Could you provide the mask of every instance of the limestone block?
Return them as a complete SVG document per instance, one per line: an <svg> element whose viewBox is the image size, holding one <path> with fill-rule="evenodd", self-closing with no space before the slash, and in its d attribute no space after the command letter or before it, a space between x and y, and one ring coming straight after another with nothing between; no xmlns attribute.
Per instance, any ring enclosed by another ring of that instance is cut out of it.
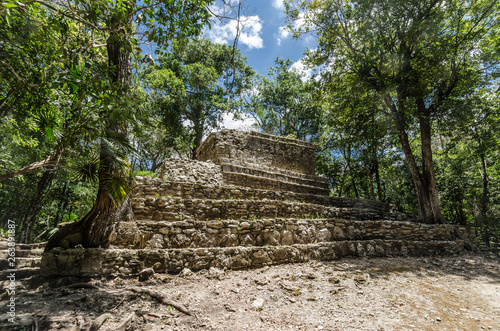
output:
<svg viewBox="0 0 500 331"><path fill-rule="evenodd" d="M281 244L284 245L291 245L295 243L294 241L293 234L291 231L287 230L284 230L281 239Z"/></svg>
<svg viewBox="0 0 500 331"><path fill-rule="evenodd" d="M262 250L259 250L251 254L251 263L252 267L254 267L263 266L271 263L271 260L268 255L266 251Z"/></svg>
<svg viewBox="0 0 500 331"><path fill-rule="evenodd" d="M337 226L334 228L333 237L335 240L341 240L345 238L345 235L343 229L339 226Z"/></svg>
<svg viewBox="0 0 500 331"><path fill-rule="evenodd" d="M257 236L256 241L256 245L258 246L262 246L269 245L274 246L279 245L280 241L280 237L281 237L279 232L275 230L274 231L270 230L264 230Z"/></svg>
<svg viewBox="0 0 500 331"><path fill-rule="evenodd" d="M331 232L328 229L324 228L322 229L320 229L317 233L317 238L318 242L323 242L330 241L330 240L332 236Z"/></svg>
<svg viewBox="0 0 500 331"><path fill-rule="evenodd" d="M224 227L224 223L220 221L209 221L211 222L207 222L206 225L207 227L216 229L220 229Z"/></svg>
<svg viewBox="0 0 500 331"><path fill-rule="evenodd" d="M245 246L253 246L255 242L255 239L253 235L249 233L248 233L240 236L240 245Z"/></svg>
<svg viewBox="0 0 500 331"><path fill-rule="evenodd" d="M155 234L145 243L145 247L148 248L163 248L165 244L163 235L159 234Z"/></svg>
<svg viewBox="0 0 500 331"><path fill-rule="evenodd" d="M230 258L229 267L229 268L236 269L240 269L247 268L250 266L251 260L250 262L250 257L246 254L242 253Z"/></svg>
<svg viewBox="0 0 500 331"><path fill-rule="evenodd" d="M180 233L175 235L171 238L170 245L171 247L176 248L180 248L187 247L189 246L191 242L191 238L184 234Z"/></svg>
<svg viewBox="0 0 500 331"><path fill-rule="evenodd" d="M218 253L220 254L216 254L214 259L212 261L210 265L219 269L223 269L224 270L229 268L230 267L231 261L230 257L223 253Z"/></svg>
<svg viewBox="0 0 500 331"><path fill-rule="evenodd" d="M222 233L219 241L219 245L217 246L223 247L227 247L238 246L238 238L236 234L230 233L232 232L228 229L223 233Z"/></svg>
<svg viewBox="0 0 500 331"><path fill-rule="evenodd" d="M211 247L216 246L216 241L214 237L212 236L209 237L208 235L202 232L197 232L191 236L191 247Z"/></svg>
<svg viewBox="0 0 500 331"><path fill-rule="evenodd" d="M287 261L285 260L289 259L289 251L290 251L288 247L278 247L270 254L272 257L273 261L282 262Z"/></svg>

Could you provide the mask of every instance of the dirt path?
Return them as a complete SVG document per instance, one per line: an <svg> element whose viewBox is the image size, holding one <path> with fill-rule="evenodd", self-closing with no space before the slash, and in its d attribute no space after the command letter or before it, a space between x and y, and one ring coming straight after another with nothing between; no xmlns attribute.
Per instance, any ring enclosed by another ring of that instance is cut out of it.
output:
<svg viewBox="0 0 500 331"><path fill-rule="evenodd" d="M109 317L99 330L115 330L128 316L132 319L122 330L412 330L500 330L500 259L491 255L463 255L443 258L344 259L329 263L317 262L276 266L244 271L225 271L213 269L195 273L186 270L180 275L156 275L142 283L134 279L89 280L98 288L60 288L83 280L74 278L45 279L35 278L17 283L16 291L18 327L8 326L6 310L2 313L1 322L5 330L23 330L20 325L34 325L29 330L59 330L83 330L101 315L109 313ZM196 316L189 316L144 294L140 295L125 290L135 286L161 292L163 296L185 305ZM9 298L3 290L1 306L5 308Z"/></svg>

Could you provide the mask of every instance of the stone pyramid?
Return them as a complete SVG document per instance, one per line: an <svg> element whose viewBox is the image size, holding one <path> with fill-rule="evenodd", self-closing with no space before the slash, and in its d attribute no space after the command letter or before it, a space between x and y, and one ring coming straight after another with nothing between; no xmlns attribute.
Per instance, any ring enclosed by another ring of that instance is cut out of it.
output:
<svg viewBox="0 0 500 331"><path fill-rule="evenodd" d="M456 237L475 241L473 229L445 224L432 225L420 223L410 215L397 212L389 205L375 201L329 197L328 180L315 175L315 147L309 143L262 133L225 130L209 135L197 151L195 160L175 159L165 160L159 178L136 177L133 184L132 204L135 220L121 222L113 234L111 249L96 248L90 249L76 248L64 250L57 248L44 255L43 273L87 276L110 275L136 275L142 273L179 273L185 268L197 270L213 267L224 269L256 268L268 265L316 260L332 260L344 257L409 256L456 254L464 251L464 242Z"/></svg>

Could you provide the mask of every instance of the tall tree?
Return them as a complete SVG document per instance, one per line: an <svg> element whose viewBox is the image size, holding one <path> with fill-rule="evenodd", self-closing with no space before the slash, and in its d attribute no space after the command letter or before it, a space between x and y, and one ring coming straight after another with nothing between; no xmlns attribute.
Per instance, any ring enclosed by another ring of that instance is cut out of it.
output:
<svg viewBox="0 0 500 331"><path fill-rule="evenodd" d="M292 135L300 139L312 140L317 136L321 117L321 111L313 96L313 86L304 73L298 71L292 67L292 61L289 59L276 58L274 66L269 68L268 77L259 77L255 86L256 93L252 96L247 111L253 116L261 130L268 133L284 136Z"/></svg>
<svg viewBox="0 0 500 331"><path fill-rule="evenodd" d="M87 34L93 42L79 47L101 48L105 46L107 59L106 74L101 91L100 100L104 105L99 114L102 123L98 136L100 148L98 174L98 194L93 207L89 213L79 221L62 229L52 237L46 248L50 249L69 236L88 247L109 246L108 238L114 223L122 217L126 211L128 190L127 179L129 165L126 159L126 154L129 149L127 125L132 110L126 99L130 90L131 57L136 51L138 31L146 34L149 41L155 42L161 46L167 44L179 34L197 34L209 17L207 1L177 1L159 2L148 0L137 3L133 1L76 1L39 1L20 6L18 11L43 10L49 15L62 17L85 26ZM138 24L134 30L133 22Z"/></svg>
<svg viewBox="0 0 500 331"><path fill-rule="evenodd" d="M241 94L251 87L251 79L254 73L251 67L246 64L246 58L242 56L238 50L233 50L232 46L216 44L207 39L199 38L185 40L179 40L178 44L168 53L158 57L158 64L151 68L146 69L145 84L151 91L152 103L157 115L162 117L165 127L172 133L178 132L173 138L178 138L191 147L190 153L192 157L196 157L194 153L201 143L204 136L213 129L218 127L222 121L222 115L230 113L239 114L241 105Z"/></svg>
<svg viewBox="0 0 500 331"><path fill-rule="evenodd" d="M419 215L423 222L440 223L444 221L441 212L433 162L432 145L432 132L436 117L449 109L449 99L460 95L465 98L475 92L472 85L470 89L458 88L466 86L469 80L498 72L498 59L490 55L491 43L498 43L498 2L494 0L462 1L426 0L393 0L373 1L367 0L351 1L339 0L301 1L290 0L285 2L289 20L293 21L300 18L307 23L296 29L295 34L315 30L318 36L318 48L310 54L310 61L335 73L326 76L325 84L336 84L335 76L346 77L342 81L378 94L387 114L391 117L411 174L419 206ZM410 142L410 136L414 130L419 134L421 160L418 160Z"/></svg>

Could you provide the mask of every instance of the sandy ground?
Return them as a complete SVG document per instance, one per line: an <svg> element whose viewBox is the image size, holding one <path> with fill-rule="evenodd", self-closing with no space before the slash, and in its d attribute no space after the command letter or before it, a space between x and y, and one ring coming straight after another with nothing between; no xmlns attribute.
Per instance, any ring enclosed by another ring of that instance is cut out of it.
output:
<svg viewBox="0 0 500 331"><path fill-rule="evenodd" d="M282 265L243 271L225 271L213 269L195 273L185 270L179 275L154 275L149 280L140 282L136 279L94 279L60 278L44 279L37 277L16 282L16 326L8 322L6 280L2 285L0 330L232 330L491 330L500 330L500 259L491 253L462 255L449 257L411 258L345 259L337 261ZM163 302L143 293L137 293L138 289L146 289L174 302ZM186 315L171 305L183 304L193 316Z"/></svg>

